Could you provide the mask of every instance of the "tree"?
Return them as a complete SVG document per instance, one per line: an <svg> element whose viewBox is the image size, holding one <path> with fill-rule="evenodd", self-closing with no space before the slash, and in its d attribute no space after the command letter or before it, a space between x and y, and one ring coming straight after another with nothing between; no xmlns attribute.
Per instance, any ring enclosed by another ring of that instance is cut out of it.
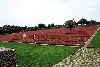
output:
<svg viewBox="0 0 100 67"><path fill-rule="evenodd" d="M75 27L75 23L74 19L72 20L65 21L64 26L65 27L70 30L70 34L72 32L72 28Z"/></svg>
<svg viewBox="0 0 100 67"><path fill-rule="evenodd" d="M55 25L55 28L62 28L64 26L62 25Z"/></svg>
<svg viewBox="0 0 100 67"><path fill-rule="evenodd" d="M48 29L56 27L55 26L53 22L52 24L48 24L47 28L48 26Z"/></svg>
<svg viewBox="0 0 100 67"><path fill-rule="evenodd" d="M38 24L38 29L46 29L46 28L45 24L40 24L42 23Z"/></svg>
<svg viewBox="0 0 100 67"><path fill-rule="evenodd" d="M49 30L51 26L49 23L47 27Z"/></svg>
<svg viewBox="0 0 100 67"><path fill-rule="evenodd" d="M97 21L93 20L91 20L89 24L96 25L97 23Z"/></svg>
<svg viewBox="0 0 100 67"><path fill-rule="evenodd" d="M86 19L83 18L81 19L76 23L83 25L81 24L89 24L89 23Z"/></svg>
<svg viewBox="0 0 100 67"><path fill-rule="evenodd" d="M98 23L99 26L100 24L100 22L96 22Z"/></svg>
<svg viewBox="0 0 100 67"><path fill-rule="evenodd" d="M52 22L51 27L55 27L54 22L53 24Z"/></svg>
<svg viewBox="0 0 100 67"><path fill-rule="evenodd" d="M3 33L2 28L1 26L0 29L0 35Z"/></svg>

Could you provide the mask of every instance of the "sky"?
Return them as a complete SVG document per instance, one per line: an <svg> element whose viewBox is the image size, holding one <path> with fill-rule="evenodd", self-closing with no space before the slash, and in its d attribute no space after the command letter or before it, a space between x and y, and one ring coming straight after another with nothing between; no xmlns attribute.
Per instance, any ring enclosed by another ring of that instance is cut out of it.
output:
<svg viewBox="0 0 100 67"><path fill-rule="evenodd" d="M0 0L0 26L7 25L24 26L29 26L27 27L34 26L38 26L39 22L40 23L46 24L46 26L49 24L55 23L53 24L57 25L61 25L65 23L65 21L72 19L73 19L77 22L78 21L82 18L84 18L88 20L95 20L99 22L100 22L100 0Z"/></svg>

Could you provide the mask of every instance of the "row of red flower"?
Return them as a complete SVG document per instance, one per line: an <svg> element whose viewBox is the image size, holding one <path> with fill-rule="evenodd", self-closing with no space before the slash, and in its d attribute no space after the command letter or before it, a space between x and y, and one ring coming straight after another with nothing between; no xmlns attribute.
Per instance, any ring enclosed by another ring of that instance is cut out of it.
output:
<svg viewBox="0 0 100 67"><path fill-rule="evenodd" d="M77 44L84 45L85 43L93 34L98 28L98 26L88 26L90 27L86 27L74 28L73 27L72 32L70 35L69 31L70 32L69 30L65 28L53 29L44 30L32 31L23 32L10 34L5 35L1 35L0 38L0 40L6 41L10 41L23 42L22 37L23 34L26 34L27 38L26 36L26 42L32 42L32 37L35 33L36 37L36 43L45 44L57 44L61 45L59 44L64 45L76 45Z"/></svg>

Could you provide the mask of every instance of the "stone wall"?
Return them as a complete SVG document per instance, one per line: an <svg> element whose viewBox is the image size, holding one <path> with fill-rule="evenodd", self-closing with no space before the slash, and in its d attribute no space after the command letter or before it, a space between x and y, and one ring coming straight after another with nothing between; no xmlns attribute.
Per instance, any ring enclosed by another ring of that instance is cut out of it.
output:
<svg viewBox="0 0 100 67"><path fill-rule="evenodd" d="M16 52L15 54L15 49L8 48L0 47L0 67L16 67L16 54L15 56Z"/></svg>

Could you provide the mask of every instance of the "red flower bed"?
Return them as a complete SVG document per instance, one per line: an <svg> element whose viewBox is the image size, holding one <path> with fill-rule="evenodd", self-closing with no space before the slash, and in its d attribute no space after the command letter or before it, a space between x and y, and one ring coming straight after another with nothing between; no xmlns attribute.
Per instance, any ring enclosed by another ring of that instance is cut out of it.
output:
<svg viewBox="0 0 100 67"><path fill-rule="evenodd" d="M23 34L26 34L26 42L32 42L32 37L35 33L36 37L36 43L45 44L51 44L66 45L76 45L77 44L84 45L87 40L91 37L98 28L98 26L88 26L90 27L86 27L74 28L73 27L72 32L70 35L69 31L70 32L69 30L65 28L53 29L43 30L33 31L23 32L10 34L4 35L0 35L0 40L5 41L10 41L19 42L23 42L22 37Z"/></svg>

